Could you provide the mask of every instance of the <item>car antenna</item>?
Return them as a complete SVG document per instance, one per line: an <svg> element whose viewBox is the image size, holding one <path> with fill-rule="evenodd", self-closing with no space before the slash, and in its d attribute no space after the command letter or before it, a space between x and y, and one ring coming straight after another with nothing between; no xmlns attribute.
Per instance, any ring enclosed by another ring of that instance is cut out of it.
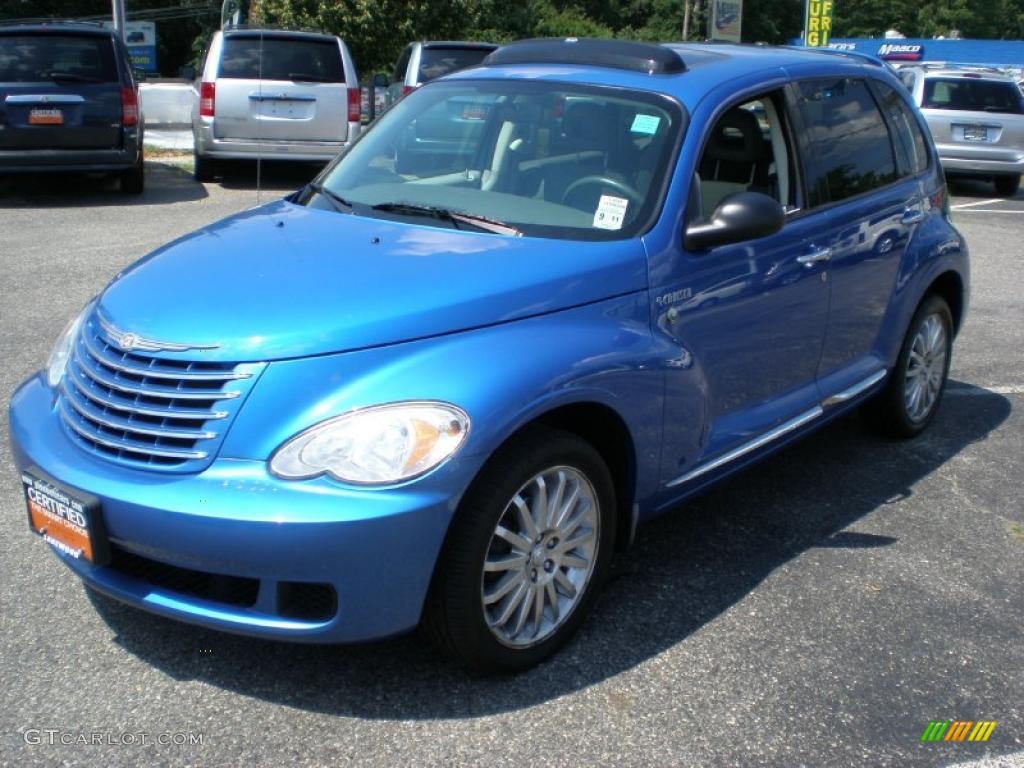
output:
<svg viewBox="0 0 1024 768"><path fill-rule="evenodd" d="M263 108L262 91L262 82L263 78L262 74L264 31L260 29L259 38L258 67L257 100L256 116L256 136L257 150L256 173L257 188L256 189L256 201L257 207L261 202L261 183L262 161L261 122L261 113Z"/></svg>

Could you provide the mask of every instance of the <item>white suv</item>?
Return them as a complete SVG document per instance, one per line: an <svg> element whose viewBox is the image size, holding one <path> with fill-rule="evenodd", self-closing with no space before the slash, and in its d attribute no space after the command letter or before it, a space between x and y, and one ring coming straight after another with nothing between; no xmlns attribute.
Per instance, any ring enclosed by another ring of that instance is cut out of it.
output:
<svg viewBox="0 0 1024 768"><path fill-rule="evenodd" d="M1024 170L1024 98L1015 80L996 71L951 66L938 68L915 67L902 69L899 76L911 92L926 119L934 139L945 174L986 178L993 181L999 194L1009 196L1017 193Z"/></svg>
<svg viewBox="0 0 1024 768"><path fill-rule="evenodd" d="M255 158L304 161L329 161L358 136L360 129L360 93L355 65L345 43L336 36L304 32L239 28L230 28L214 33L195 86L192 118L196 180L212 181L216 160Z"/></svg>

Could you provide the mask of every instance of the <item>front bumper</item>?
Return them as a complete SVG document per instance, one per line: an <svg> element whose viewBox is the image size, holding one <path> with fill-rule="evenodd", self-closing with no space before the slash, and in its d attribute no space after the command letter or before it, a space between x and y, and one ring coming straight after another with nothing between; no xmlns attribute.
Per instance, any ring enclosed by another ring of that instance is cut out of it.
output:
<svg viewBox="0 0 1024 768"><path fill-rule="evenodd" d="M11 399L10 430L14 459L19 471L36 468L68 487L99 497L102 520L112 548L132 560L217 577L254 581L252 605L241 606L212 596L201 597L147 579L144 568L123 569L116 562L103 568L54 552L91 587L136 607L215 629L268 638L308 642L350 642L378 638L408 630L418 623L437 557L454 508L453 499L409 487L380 491L346 488L325 479L289 483L269 475L264 462L220 459L198 475L173 475L129 469L89 454L70 440L54 412L52 392L38 375L23 383ZM293 585L329 585L337 595L334 615L299 620L285 606L286 595Z"/></svg>

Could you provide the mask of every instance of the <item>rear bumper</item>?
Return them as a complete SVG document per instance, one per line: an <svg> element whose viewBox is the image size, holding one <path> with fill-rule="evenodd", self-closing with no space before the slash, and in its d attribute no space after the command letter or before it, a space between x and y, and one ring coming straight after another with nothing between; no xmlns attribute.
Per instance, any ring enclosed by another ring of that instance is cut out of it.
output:
<svg viewBox="0 0 1024 768"><path fill-rule="evenodd" d="M25 150L0 150L0 174L62 172L105 172L126 170L134 166L138 161L141 144L139 135L133 133L125 137L124 147L117 149L47 149Z"/></svg>
<svg viewBox="0 0 1024 768"><path fill-rule="evenodd" d="M938 144L937 149L944 172L985 175L997 174L1018 175L1024 174L1024 150L1019 150L979 146L975 147L963 144Z"/></svg>
<svg viewBox="0 0 1024 768"><path fill-rule="evenodd" d="M261 159L324 162L332 161L336 155L351 144L351 140L332 142L241 139L215 138L212 125L202 124L192 126L196 150L199 155L215 159ZM359 129L358 124L349 123L349 136L354 137L358 135Z"/></svg>

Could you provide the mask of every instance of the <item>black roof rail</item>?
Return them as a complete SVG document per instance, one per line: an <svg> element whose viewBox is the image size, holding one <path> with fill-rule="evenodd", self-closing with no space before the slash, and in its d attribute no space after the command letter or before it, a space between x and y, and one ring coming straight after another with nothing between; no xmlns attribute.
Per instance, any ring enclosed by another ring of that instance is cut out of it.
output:
<svg viewBox="0 0 1024 768"><path fill-rule="evenodd" d="M674 74L686 71L686 66L678 53L661 45L631 41L568 37L564 38L540 38L513 42L498 48L484 59L483 66L519 64L562 64L585 65L621 69L649 74Z"/></svg>
<svg viewBox="0 0 1024 768"><path fill-rule="evenodd" d="M247 31L258 32L262 31L273 32L291 32L322 35L334 36L334 34L323 29L303 28L269 24L227 24L223 25L221 29L225 32L234 31Z"/></svg>
<svg viewBox="0 0 1024 768"><path fill-rule="evenodd" d="M10 21L0 21L0 28L8 27L29 26L81 26L94 27L113 30L113 27L107 27L103 22L88 20L61 19L42 17L26 18Z"/></svg>

